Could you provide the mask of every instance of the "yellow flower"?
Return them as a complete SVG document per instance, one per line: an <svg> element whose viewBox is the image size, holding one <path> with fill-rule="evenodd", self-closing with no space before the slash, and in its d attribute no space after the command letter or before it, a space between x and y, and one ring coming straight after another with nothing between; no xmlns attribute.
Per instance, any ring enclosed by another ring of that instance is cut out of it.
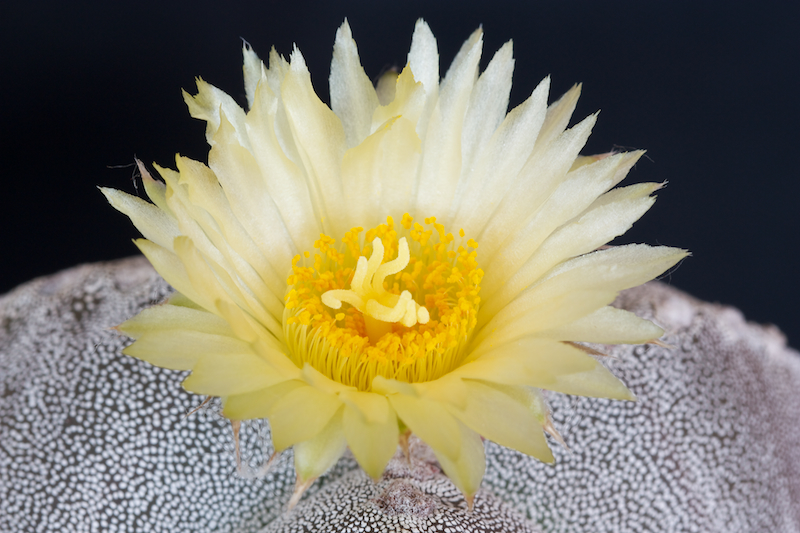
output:
<svg viewBox="0 0 800 533"><path fill-rule="evenodd" d="M177 171L157 168L165 183L155 180L141 167L149 203L116 190L103 189L113 206L129 216L145 237L135 243L177 292L166 304L146 309L119 328L135 340L125 353L162 367L192 371L183 386L191 392L224 398L224 415L234 421L268 417L276 451L293 447L299 487L305 487L335 463L347 446L370 477L378 478L408 429L432 447L444 471L471 502L486 468L481 436L546 461L554 460L542 430L553 431L541 389L570 394L631 400L632 394L578 343L642 343L656 340L664 331L647 321L609 306L619 291L651 280L687 255L682 249L641 245L602 246L624 232L652 205L658 184L646 183L611 190L641 156L641 151L590 158L578 156L596 119L594 115L566 130L580 90L577 86L548 107L548 78L522 104L506 114L513 64L510 42L500 49L479 77L482 30L469 36L440 84L437 45L428 25L418 21L404 70L383 76L375 88L362 69L347 21L336 34L330 78L331 109L316 96L302 54L295 48L288 62L272 50L268 69L248 46L243 49L247 112L229 96L199 79L197 96L184 95L192 116L207 121L209 166L177 156Z"/></svg>

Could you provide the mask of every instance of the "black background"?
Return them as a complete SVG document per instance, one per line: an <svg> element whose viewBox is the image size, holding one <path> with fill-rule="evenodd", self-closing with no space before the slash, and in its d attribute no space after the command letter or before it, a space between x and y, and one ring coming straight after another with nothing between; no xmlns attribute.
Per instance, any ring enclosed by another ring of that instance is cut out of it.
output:
<svg viewBox="0 0 800 533"><path fill-rule="evenodd" d="M176 152L205 161L204 124L189 118L179 89L194 91L194 76L200 76L244 102L240 38L246 38L263 58L273 44L285 55L295 42L305 55L317 92L327 101L327 78L335 30L348 16L368 76L375 77L388 67L404 65L415 20L424 16L438 38L443 73L464 39L481 23L485 29L484 65L505 40L514 39L516 65L512 105L522 102L545 75L553 75L552 100L576 82L585 83L575 121L601 108L598 124L584 153L601 153L616 147L648 148L648 157L639 163L626 182L669 180L656 205L623 240L689 247L693 254L664 280L701 298L738 306L752 320L779 325L795 347L800 345L798 198L800 177L797 127L800 122L800 4L794 2L741 4L726 2L364 2L314 3L286 0L279 2L52 2L18 2L0 8L0 92L2 223L0 294L23 281L81 263L123 257L137 253L130 239L138 235L127 219L107 205L95 185L134 190L130 164L135 156L172 167Z"/></svg>

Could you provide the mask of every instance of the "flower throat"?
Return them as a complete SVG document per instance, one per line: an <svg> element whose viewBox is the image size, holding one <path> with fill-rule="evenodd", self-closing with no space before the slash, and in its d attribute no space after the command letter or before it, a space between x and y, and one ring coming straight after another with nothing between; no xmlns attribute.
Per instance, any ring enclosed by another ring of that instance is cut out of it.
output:
<svg viewBox="0 0 800 533"><path fill-rule="evenodd" d="M477 264L477 243L471 239L465 242L463 229L459 232L460 242L431 216L421 224L405 213L398 228L392 218L362 234L363 227L352 228L339 242L324 234L314 244L315 254L307 252L294 258L287 291L283 327L292 360L301 368L306 363L335 381L368 392L375 375L410 383L433 380L450 371L458 365L477 321L480 284L483 273Z"/></svg>

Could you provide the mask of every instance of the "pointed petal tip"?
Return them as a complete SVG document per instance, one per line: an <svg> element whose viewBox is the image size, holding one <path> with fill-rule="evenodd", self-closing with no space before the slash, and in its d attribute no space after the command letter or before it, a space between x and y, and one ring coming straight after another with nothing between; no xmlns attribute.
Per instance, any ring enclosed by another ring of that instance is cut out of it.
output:
<svg viewBox="0 0 800 533"><path fill-rule="evenodd" d="M293 43L292 47L292 51L289 58L289 65L292 70L298 72L306 72L308 71L306 63L304 57L301 52L296 43Z"/></svg>
<svg viewBox="0 0 800 533"><path fill-rule="evenodd" d="M566 443L562 436L557 430L554 425L551 418L548 416L545 421L542 427L544 431L552 437L566 450L571 451L569 447ZM551 454L552 461L554 462L554 459Z"/></svg>
<svg viewBox="0 0 800 533"><path fill-rule="evenodd" d="M181 93L185 104L191 108L194 104L194 97L185 89L181 88Z"/></svg>
<svg viewBox="0 0 800 533"><path fill-rule="evenodd" d="M242 471L242 465L240 443L239 437L241 426L241 421L237 420L230 420L233 436L234 442L235 456L237 468L237 472L241 475Z"/></svg>
<svg viewBox="0 0 800 533"><path fill-rule="evenodd" d="M337 43L340 39L352 39L352 31L348 20L346 16L343 21L343 22L337 30L335 39Z"/></svg>
<svg viewBox="0 0 800 533"><path fill-rule="evenodd" d="M411 457L410 452L409 439L412 433L410 429L406 429L403 433L400 434L398 439L400 447L407 463L410 468L411 465Z"/></svg>
<svg viewBox="0 0 800 533"><path fill-rule="evenodd" d="M582 351L590 355L606 358L610 357L609 354L600 351L585 345L581 344L577 342L569 341L563 343L566 344Z"/></svg>
<svg viewBox="0 0 800 533"><path fill-rule="evenodd" d="M282 453L278 451L274 451L268 460L260 469L257 475L258 477L262 477L269 473L276 464Z"/></svg>
<svg viewBox="0 0 800 533"><path fill-rule="evenodd" d="M675 349L677 347L670 344L663 342L659 339L654 339L649 341L645 344L651 344L663 348L671 350Z"/></svg>
<svg viewBox="0 0 800 533"><path fill-rule="evenodd" d="M383 471L379 474L375 475L365 471L368 475L368 477L375 483L379 483L383 476Z"/></svg>
<svg viewBox="0 0 800 533"><path fill-rule="evenodd" d="M183 418L185 420L205 406L208 402L210 402L213 397L209 395L198 405L186 414Z"/></svg>
<svg viewBox="0 0 800 533"><path fill-rule="evenodd" d="M638 398L630 389L625 386L625 390L626 392L619 395L616 399L623 401L638 402Z"/></svg>
<svg viewBox="0 0 800 533"><path fill-rule="evenodd" d="M473 512L474 508L474 504L475 494L467 495L465 493L465 499L467 503L469 513Z"/></svg>
<svg viewBox="0 0 800 533"><path fill-rule="evenodd" d="M637 149L628 152L624 152L625 156L625 161L627 162L632 161L631 164L635 164L647 151L643 149ZM614 155L613 151L608 154L610 155Z"/></svg>
<svg viewBox="0 0 800 533"><path fill-rule="evenodd" d="M303 480L298 476L293 493L289 501L287 506L287 510L292 510L299 502L303 495L306 491L314 482L318 478L312 478L305 480Z"/></svg>
<svg viewBox="0 0 800 533"><path fill-rule="evenodd" d="M135 157L134 159L135 163L143 181L147 181L154 182L156 181L152 176L148 170L143 162L139 159Z"/></svg>

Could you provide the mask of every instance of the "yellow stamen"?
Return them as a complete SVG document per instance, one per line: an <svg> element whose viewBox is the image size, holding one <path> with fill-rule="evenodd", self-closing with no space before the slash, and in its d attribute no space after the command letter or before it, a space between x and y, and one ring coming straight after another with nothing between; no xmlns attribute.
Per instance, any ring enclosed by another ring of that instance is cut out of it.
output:
<svg viewBox="0 0 800 533"><path fill-rule="evenodd" d="M413 222L413 217L405 213L400 228L395 227L392 218L361 235L363 228L357 227L346 233L340 243L323 234L313 245L320 253L295 257L289 278L284 317L284 329L293 361L300 367L307 363L334 380L367 391L376 375L408 382L420 382L435 379L457 366L477 321L479 284L483 274L477 265L477 243L470 239L464 247L464 231L459 232L461 245L456 246L454 237L433 217L425 218L425 225Z"/></svg>

